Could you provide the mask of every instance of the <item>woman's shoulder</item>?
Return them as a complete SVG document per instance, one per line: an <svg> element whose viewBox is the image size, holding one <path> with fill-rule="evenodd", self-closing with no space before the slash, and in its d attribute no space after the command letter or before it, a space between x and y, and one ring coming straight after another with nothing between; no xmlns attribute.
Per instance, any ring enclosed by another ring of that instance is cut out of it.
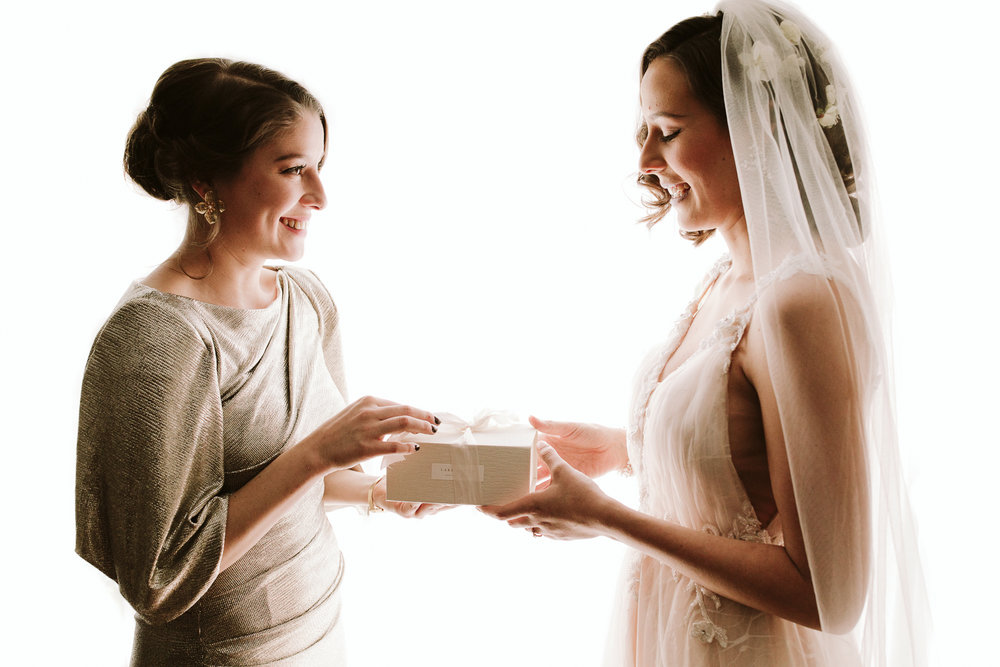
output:
<svg viewBox="0 0 1000 667"><path fill-rule="evenodd" d="M291 265L285 265L276 269L286 275L290 283L303 292L310 301L317 312L325 321L335 322L337 318L337 307L328 289L319 277L311 270L302 267Z"/></svg>
<svg viewBox="0 0 1000 667"><path fill-rule="evenodd" d="M867 362L867 357L856 356L873 342L870 317L865 310L864 284L851 276L849 270L826 261L803 264L784 269L770 282L759 289L750 336L757 339L766 328L773 342L779 343L785 354L829 356L834 351L848 344L854 351L857 362Z"/></svg>
<svg viewBox="0 0 1000 667"><path fill-rule="evenodd" d="M105 408L105 397L123 392L131 396L145 389L154 388L163 398L171 393L177 381L186 382L208 387L209 383L198 381L218 371L218 357L208 330L179 303L175 303L150 288L134 282L96 335L86 360L81 401L81 413L94 414Z"/></svg>
<svg viewBox="0 0 1000 667"><path fill-rule="evenodd" d="M787 259L774 269L759 279L757 290L760 303L776 312L793 314L814 309L820 304L827 303L840 304L846 298L852 298L853 287L854 283L846 272L827 258L820 256L809 257L803 256L795 256Z"/></svg>
<svg viewBox="0 0 1000 667"><path fill-rule="evenodd" d="M94 346L105 345L125 346L132 349L152 346L205 346L211 339L210 333L193 300L163 292L136 281L129 286L97 334Z"/></svg>
<svg viewBox="0 0 1000 667"><path fill-rule="evenodd" d="M325 285L315 272L306 268L294 265L284 265L275 269L283 273L300 288L311 293L313 292L325 295L326 298L333 301Z"/></svg>

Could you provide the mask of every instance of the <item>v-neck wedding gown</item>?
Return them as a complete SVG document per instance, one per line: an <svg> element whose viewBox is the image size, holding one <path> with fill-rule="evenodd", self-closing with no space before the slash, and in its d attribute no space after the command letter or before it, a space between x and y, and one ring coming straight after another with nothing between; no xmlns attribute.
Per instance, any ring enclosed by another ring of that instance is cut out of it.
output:
<svg viewBox="0 0 1000 667"><path fill-rule="evenodd" d="M731 458L727 405L728 377L732 357L753 314L758 295L720 320L691 356L661 380L661 370L679 346L697 314L699 302L731 264L725 256L712 269L664 344L651 352L637 373L627 440L630 462L638 477L640 507L642 512L686 527L737 540L782 544L782 534L770 534L760 523ZM856 649L848 638L819 632L732 601L674 571L669 565L636 551L628 552L606 656L606 665L671 666L717 666L854 665L859 663Z"/></svg>

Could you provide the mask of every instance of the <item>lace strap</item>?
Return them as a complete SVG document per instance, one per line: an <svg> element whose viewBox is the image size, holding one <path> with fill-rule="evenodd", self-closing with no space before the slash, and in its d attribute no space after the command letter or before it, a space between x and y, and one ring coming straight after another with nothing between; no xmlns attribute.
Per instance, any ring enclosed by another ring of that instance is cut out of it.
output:
<svg viewBox="0 0 1000 667"><path fill-rule="evenodd" d="M695 304L699 303L706 295L708 291L714 284L721 274L728 270L732 263L731 256L727 253L721 256L706 275L699 286L697 295L695 300Z"/></svg>
<svg viewBox="0 0 1000 667"><path fill-rule="evenodd" d="M829 278L840 278L841 282L847 282L841 271L836 270L832 264L825 257L811 258L804 254L798 254L786 258L774 269L757 280L756 294L761 293L772 285L800 273L825 276Z"/></svg>
<svg viewBox="0 0 1000 667"><path fill-rule="evenodd" d="M828 263L824 262L820 265L803 255L787 257L780 265L758 280L754 292L743 307L735 310L720 321L712 335L702 341L701 346L708 347L718 344L724 344L729 348L730 358L724 365L724 372L728 373L731 363L731 356L741 341L761 293L772 285L800 273L831 276L836 275Z"/></svg>

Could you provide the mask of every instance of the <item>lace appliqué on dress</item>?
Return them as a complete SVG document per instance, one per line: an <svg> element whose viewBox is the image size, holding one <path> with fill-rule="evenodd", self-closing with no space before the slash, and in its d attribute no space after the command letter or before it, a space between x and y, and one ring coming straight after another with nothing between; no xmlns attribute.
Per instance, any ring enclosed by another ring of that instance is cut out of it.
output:
<svg viewBox="0 0 1000 667"><path fill-rule="evenodd" d="M723 536L727 538L756 543L771 544L776 543L772 537L761 524L750 501L746 499L739 515L733 519L731 530ZM713 527L705 527L704 531L718 534L717 530Z"/></svg>
<svg viewBox="0 0 1000 667"><path fill-rule="evenodd" d="M730 646L726 631L710 619L706 599L712 603L715 610L721 609L722 603L721 598L716 594L690 580L685 590L694 594L686 619L690 626L690 636L707 644L714 641L724 648ZM696 615L701 617L697 620L693 620Z"/></svg>
<svg viewBox="0 0 1000 667"><path fill-rule="evenodd" d="M732 313L720 320L712 334L702 340L699 347L703 350L714 346L723 344L727 347L729 352L721 370L723 375L728 374L731 366L732 354L740 342L746 327L749 322L753 307L756 302L756 295L744 309Z"/></svg>
<svg viewBox="0 0 1000 667"><path fill-rule="evenodd" d="M629 550L626 555L625 568L626 595L628 599L633 601L638 599L640 572L641 563L643 556L640 551Z"/></svg>
<svg viewBox="0 0 1000 667"><path fill-rule="evenodd" d="M690 628L690 636L706 644L715 642L724 649L743 640L732 641L728 638L726 630L714 623L710 616L710 605L716 611L721 609L722 599L715 593L693 581L689 581L686 590L693 593L693 599L690 604L686 620ZM710 525L704 526L703 530L709 534L756 543L773 544L774 540L757 518L751 503L746 500L739 515L733 519L730 530L723 535L717 527Z"/></svg>

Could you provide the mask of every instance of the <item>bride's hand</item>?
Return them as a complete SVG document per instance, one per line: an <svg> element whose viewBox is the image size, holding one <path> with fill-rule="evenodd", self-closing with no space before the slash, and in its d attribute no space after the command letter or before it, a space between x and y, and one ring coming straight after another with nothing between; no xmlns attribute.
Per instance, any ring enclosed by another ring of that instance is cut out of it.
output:
<svg viewBox="0 0 1000 667"><path fill-rule="evenodd" d="M385 511L389 511L406 518L423 518L456 506L449 505L386 500L386 481L384 477L376 483L372 495L373 502Z"/></svg>
<svg viewBox="0 0 1000 667"><path fill-rule="evenodd" d="M498 519L507 521L510 526L523 528L536 535L565 540L588 538L603 534L600 517L607 506L614 502L590 479L564 461L553 447L541 441L538 446L539 455L551 472L550 482L544 490L531 493L517 500L502 506L485 506L478 508L483 512Z"/></svg>
<svg viewBox="0 0 1000 667"><path fill-rule="evenodd" d="M539 440L544 441L551 445L566 462L589 477L595 478L612 471L623 469L628 461L624 431L595 424L543 420L532 416L529 420L531 424L539 433ZM545 479L544 471L541 472L540 479Z"/></svg>
<svg viewBox="0 0 1000 667"><path fill-rule="evenodd" d="M390 435L403 432L432 434L437 431L437 418L430 412L368 396L360 399L349 405L306 437L301 444L312 448L324 472L348 468L373 457L397 453L408 454L416 450L416 446L410 443L385 440Z"/></svg>

